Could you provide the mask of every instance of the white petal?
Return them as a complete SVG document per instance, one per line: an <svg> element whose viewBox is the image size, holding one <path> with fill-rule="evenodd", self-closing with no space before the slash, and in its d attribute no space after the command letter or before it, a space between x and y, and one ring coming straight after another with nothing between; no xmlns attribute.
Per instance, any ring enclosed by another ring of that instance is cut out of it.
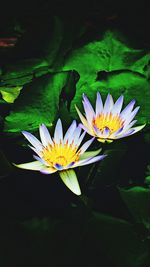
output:
<svg viewBox="0 0 150 267"><path fill-rule="evenodd" d="M109 113L113 107L113 105L114 105L112 96L109 94L108 95L105 102L103 112L105 114Z"/></svg>
<svg viewBox="0 0 150 267"><path fill-rule="evenodd" d="M75 130L77 126L76 125L76 121L74 120L68 129L64 137L64 143L68 142L66 141L69 140Z"/></svg>
<svg viewBox="0 0 150 267"><path fill-rule="evenodd" d="M98 155L101 151L103 149L99 149L95 151L89 151L84 153L80 156L80 160L82 160L94 157Z"/></svg>
<svg viewBox="0 0 150 267"><path fill-rule="evenodd" d="M65 185L74 193L77 195L81 195L81 192L79 184L77 178L76 174L75 174L74 170L70 169L69 170L61 171L59 173L60 176Z"/></svg>
<svg viewBox="0 0 150 267"><path fill-rule="evenodd" d="M91 138L91 139L84 143L80 149L80 155L81 155L86 151L93 141L94 141L95 137Z"/></svg>
<svg viewBox="0 0 150 267"><path fill-rule="evenodd" d="M20 164L14 164L16 167L29 170L35 170L40 171L44 166L41 162L37 161L34 161L32 162Z"/></svg>
<svg viewBox="0 0 150 267"><path fill-rule="evenodd" d="M99 114L103 111L103 104L100 93L98 91L97 93L96 106L96 116Z"/></svg>
<svg viewBox="0 0 150 267"><path fill-rule="evenodd" d="M86 131L84 131L81 135L78 140L77 146L79 147L84 138L84 137L86 133Z"/></svg>
<svg viewBox="0 0 150 267"><path fill-rule="evenodd" d="M88 122L85 118L77 107L76 105L75 107L77 112L80 118L80 119L84 126L88 128L89 126Z"/></svg>
<svg viewBox="0 0 150 267"><path fill-rule="evenodd" d="M138 120L134 120L128 124L127 125L123 127L123 132L124 132L131 128L137 121Z"/></svg>
<svg viewBox="0 0 150 267"><path fill-rule="evenodd" d="M51 138L50 134L47 128L43 123L41 126L40 124L40 128L39 128L41 140L43 144L45 147L50 144L53 144L53 142Z"/></svg>
<svg viewBox="0 0 150 267"><path fill-rule="evenodd" d="M39 150L43 150L43 145L42 144L35 136L28 132L24 131L22 131L23 134L26 138L35 148Z"/></svg>
<svg viewBox="0 0 150 267"><path fill-rule="evenodd" d="M33 155L33 159L34 158L38 161L42 163L44 165L49 166L42 158L35 155Z"/></svg>
<svg viewBox="0 0 150 267"><path fill-rule="evenodd" d="M94 157L88 159L82 160L80 160L74 164L74 167L77 167L86 165L91 164L95 162L99 161L105 158L107 155L102 155Z"/></svg>
<svg viewBox="0 0 150 267"><path fill-rule="evenodd" d="M90 122L92 121L95 116L95 113L92 106L90 102L85 94L83 94L83 104L86 115L87 121Z"/></svg>
<svg viewBox="0 0 150 267"><path fill-rule="evenodd" d="M114 139L119 139L130 136L130 135L134 134L134 129L132 128L128 130L129 131L124 132L120 135L114 137Z"/></svg>
<svg viewBox="0 0 150 267"><path fill-rule="evenodd" d="M117 100L114 105L111 112L112 112L112 115L120 114L121 108L122 110L123 100L124 98L122 94Z"/></svg>
<svg viewBox="0 0 150 267"><path fill-rule="evenodd" d="M55 129L54 136L54 141L58 144L59 144L61 140L62 143L63 139L63 133L62 124L60 119L58 119Z"/></svg>
<svg viewBox="0 0 150 267"><path fill-rule="evenodd" d="M79 125L84 131L93 136L94 136L93 131L91 131L91 128L88 128L84 126L84 125L80 123Z"/></svg>
<svg viewBox="0 0 150 267"><path fill-rule="evenodd" d="M40 152L42 151L40 151L37 149L29 145L28 145L40 158L42 153Z"/></svg>
<svg viewBox="0 0 150 267"><path fill-rule="evenodd" d="M124 122L124 126L128 125L133 119L136 115L140 107L139 106L137 107L130 113L126 119L125 124Z"/></svg>
<svg viewBox="0 0 150 267"><path fill-rule="evenodd" d="M78 143L81 132L81 127L78 126L75 130L73 134L73 136L72 140L74 141L74 145L77 145Z"/></svg>
<svg viewBox="0 0 150 267"><path fill-rule="evenodd" d="M130 129L134 129L134 133L133 134L143 129L146 125L147 124L143 124L145 125L137 126Z"/></svg>
<svg viewBox="0 0 150 267"><path fill-rule="evenodd" d="M128 116L131 112L134 106L135 102L134 98L123 110L120 114L121 118L124 120L128 118Z"/></svg>
<svg viewBox="0 0 150 267"><path fill-rule="evenodd" d="M123 132L124 133L120 136L118 136L118 138L122 138L136 133L137 132L141 130L145 127L146 124L140 126L138 126L131 128L130 127L127 131Z"/></svg>

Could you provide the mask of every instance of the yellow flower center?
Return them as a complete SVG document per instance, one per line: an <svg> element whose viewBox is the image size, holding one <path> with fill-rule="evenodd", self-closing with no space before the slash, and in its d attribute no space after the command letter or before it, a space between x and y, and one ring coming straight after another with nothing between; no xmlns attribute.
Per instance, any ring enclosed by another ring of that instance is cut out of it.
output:
<svg viewBox="0 0 150 267"><path fill-rule="evenodd" d="M72 144L68 145L67 143L63 145L62 143L58 144L54 143L53 145L50 145L45 148L44 149L42 152L42 158L50 165L48 166L53 166L56 164L58 164L62 166L66 166L70 164L79 160L79 150L77 153L77 147Z"/></svg>
<svg viewBox="0 0 150 267"><path fill-rule="evenodd" d="M106 127L110 130L110 134L111 134L118 130L122 127L124 123L122 119L118 116L118 114L114 116L113 116L111 112L104 115L103 113L98 115L93 121L94 126L96 126L103 134L103 132Z"/></svg>

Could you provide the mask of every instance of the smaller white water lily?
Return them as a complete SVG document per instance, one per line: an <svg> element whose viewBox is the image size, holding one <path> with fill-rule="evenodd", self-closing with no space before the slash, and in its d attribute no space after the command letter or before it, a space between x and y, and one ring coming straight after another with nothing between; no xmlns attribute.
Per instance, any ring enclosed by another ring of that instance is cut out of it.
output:
<svg viewBox="0 0 150 267"><path fill-rule="evenodd" d="M139 106L134 109L135 100L133 100L121 111L123 104L123 99L124 99L122 95L116 100L115 104L112 97L109 93L103 106L103 104L101 96L99 92L97 92L96 107L95 112L90 102L85 94L83 94L83 104L85 112L85 118L77 107L75 107L81 120L82 124L79 126L84 129L89 135L97 137L97 141L103 142L107 141L108 142L112 142L113 140L122 138L134 134L142 129L146 124L139 126L131 127L138 121L133 119L137 113L140 107Z"/></svg>
<svg viewBox="0 0 150 267"><path fill-rule="evenodd" d="M77 195L81 195L81 192L76 175L73 168L93 163L103 159L107 155L101 155L97 156L101 150L85 152L91 144L93 142L94 138L87 141L79 148L80 145L86 133L86 132L81 133L82 129L77 125L76 121L73 121L63 138L63 131L62 124L60 119L58 119L55 129L54 134L54 138L52 138L48 130L44 124L40 125L39 130L41 142L33 135L31 133L24 131L22 132L24 136L28 139L32 146L29 146L37 155L32 156L37 160L32 162L16 165L18 167L24 169L39 171L45 174L51 174L58 171L60 176L62 180L65 184L71 191Z"/></svg>

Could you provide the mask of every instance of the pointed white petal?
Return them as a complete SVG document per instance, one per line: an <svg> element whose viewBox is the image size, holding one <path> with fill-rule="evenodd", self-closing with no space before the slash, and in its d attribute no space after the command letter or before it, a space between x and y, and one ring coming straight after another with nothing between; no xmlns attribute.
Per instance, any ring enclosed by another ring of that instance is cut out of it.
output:
<svg viewBox="0 0 150 267"><path fill-rule="evenodd" d="M112 96L109 94L108 95L105 102L103 112L105 114L109 113L113 107L114 104Z"/></svg>
<svg viewBox="0 0 150 267"><path fill-rule="evenodd" d="M122 133L126 131L132 127L137 121L138 120L134 120L128 124L127 125L123 127L123 129ZM119 133L118 133L116 134L121 134Z"/></svg>
<svg viewBox="0 0 150 267"><path fill-rule="evenodd" d="M134 98L123 110L120 114L121 117L124 121L126 119L131 112L134 106L135 102Z"/></svg>
<svg viewBox="0 0 150 267"><path fill-rule="evenodd" d="M88 122L85 118L77 107L76 105L75 107L80 119L84 126L88 128L89 127Z"/></svg>
<svg viewBox="0 0 150 267"><path fill-rule="evenodd" d="M79 136L81 132L81 127L77 126L79 127L76 127L76 128L72 134L72 136L71 134L68 140L68 144L74 143L72 144L76 145L77 141L78 143Z"/></svg>
<svg viewBox="0 0 150 267"><path fill-rule="evenodd" d="M59 118L56 124L54 135L54 141L58 144L59 144L61 140L62 143L63 139L63 134L62 123L60 119Z"/></svg>
<svg viewBox="0 0 150 267"><path fill-rule="evenodd" d="M96 106L96 116L102 112L103 110L103 104L101 96L99 92L97 92Z"/></svg>
<svg viewBox="0 0 150 267"><path fill-rule="evenodd" d="M120 138L121 138L134 134L139 131L143 129L144 128L146 124L140 126L138 126L131 128L128 129L124 132L123 133L121 136L122 137L118 136Z"/></svg>
<svg viewBox="0 0 150 267"><path fill-rule="evenodd" d="M93 131L91 131L91 129L86 127L82 124L80 123L79 125L84 131L93 136L94 136Z"/></svg>
<svg viewBox="0 0 150 267"><path fill-rule="evenodd" d="M122 94L117 100L114 105L111 112L112 112L112 115L120 114L121 108L122 110L123 100L124 98Z"/></svg>
<svg viewBox="0 0 150 267"><path fill-rule="evenodd" d="M81 132L81 127L78 126L75 130L73 134L73 136L72 140L74 141L74 145L77 145L78 143Z"/></svg>
<svg viewBox="0 0 150 267"><path fill-rule="evenodd" d="M80 155L81 155L86 151L93 141L94 141L95 137L91 138L91 139L84 143L80 149Z"/></svg>
<svg viewBox="0 0 150 267"><path fill-rule="evenodd" d="M124 126L128 125L133 119L136 115L140 107L139 106L137 107L130 113L126 119L125 124L124 122Z"/></svg>
<svg viewBox="0 0 150 267"><path fill-rule="evenodd" d="M26 138L36 149L41 150L43 149L43 145L42 144L35 136L28 132L24 131L22 131L22 133Z"/></svg>
<svg viewBox="0 0 150 267"><path fill-rule="evenodd" d="M95 116L95 113L93 108L90 102L85 94L83 94L83 104L87 120L87 121L91 122Z"/></svg>
<svg viewBox="0 0 150 267"><path fill-rule="evenodd" d="M40 152L42 151L40 151L37 149L29 145L28 145L40 158L42 153Z"/></svg>
<svg viewBox="0 0 150 267"><path fill-rule="evenodd" d="M134 130L134 133L133 134L143 129L146 125L145 123L144 125L138 126L132 128L130 128Z"/></svg>
<svg viewBox="0 0 150 267"><path fill-rule="evenodd" d="M86 165L91 164L95 162L99 161L105 158L107 155L102 155L94 157L88 159L82 160L80 160L74 164L74 167L77 167Z"/></svg>
<svg viewBox="0 0 150 267"><path fill-rule="evenodd" d="M47 128L44 124L41 124L39 128L40 136L42 142L45 147L50 144L53 144L53 142L51 138L50 134Z"/></svg>
<svg viewBox="0 0 150 267"><path fill-rule="evenodd" d="M81 195L81 192L79 184L77 178L76 174L75 174L74 170L70 169L69 170L61 171L59 173L60 176L65 185L74 193L77 195Z"/></svg>
<svg viewBox="0 0 150 267"><path fill-rule="evenodd" d="M68 129L64 137L64 143L68 142L66 141L69 140L75 130L77 126L76 125L76 121L74 120Z"/></svg>
<svg viewBox="0 0 150 267"><path fill-rule="evenodd" d="M84 138L84 137L86 133L86 131L84 131L81 135L78 140L77 146L79 147Z"/></svg>
<svg viewBox="0 0 150 267"><path fill-rule="evenodd" d="M44 166L41 162L37 161L34 161L32 162L20 164L14 164L16 167L29 170L35 170L40 171Z"/></svg>
<svg viewBox="0 0 150 267"><path fill-rule="evenodd" d="M98 155L101 151L103 149L99 149L95 151L89 151L84 153L80 156L80 160L82 160L94 157Z"/></svg>
<svg viewBox="0 0 150 267"><path fill-rule="evenodd" d="M120 135L115 136L114 139L119 139L130 136L131 135L135 133L133 132L135 132L133 128L131 129L127 130L129 131L124 132Z"/></svg>
<svg viewBox="0 0 150 267"><path fill-rule="evenodd" d="M33 158L40 162L44 165L49 166L42 158L35 155L33 155Z"/></svg>

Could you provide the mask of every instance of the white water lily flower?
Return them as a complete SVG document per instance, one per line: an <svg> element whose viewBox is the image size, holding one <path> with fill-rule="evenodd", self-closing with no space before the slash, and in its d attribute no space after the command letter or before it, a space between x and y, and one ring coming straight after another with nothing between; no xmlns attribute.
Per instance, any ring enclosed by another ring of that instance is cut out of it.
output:
<svg viewBox="0 0 150 267"><path fill-rule="evenodd" d="M136 123L137 120L133 120L138 111L140 107L139 106L134 109L135 100L133 100L121 111L123 103L123 97L122 95L118 98L116 102L114 103L112 96L108 94L105 102L103 107L103 103L99 92L97 92L96 107L95 112L90 102L85 94L83 94L83 104L85 112L85 118L76 106L77 111L82 123L80 126L82 128L89 134L96 137L98 141L103 142L107 141L108 142L112 142L113 140L122 138L133 134L141 130L146 124L139 126L135 127L131 127Z"/></svg>
<svg viewBox="0 0 150 267"><path fill-rule="evenodd" d="M62 180L69 189L77 195L81 195L81 192L76 175L73 168L93 163L103 159L107 155L101 155L97 156L101 150L85 152L94 140L93 138L84 143L79 149L79 147L84 137L86 132L81 133L82 129L78 126L77 127L76 121L73 121L63 138L63 133L62 124L60 119L58 119L55 129L54 134L54 138L51 138L50 134L48 130L44 124L40 125L39 129L41 141L40 141L34 136L30 133L25 131L22 132L31 144L30 148L38 155L34 155L35 161L29 163L19 164L14 166L24 169L40 171L42 173L47 174L51 174L58 171L60 176Z"/></svg>

